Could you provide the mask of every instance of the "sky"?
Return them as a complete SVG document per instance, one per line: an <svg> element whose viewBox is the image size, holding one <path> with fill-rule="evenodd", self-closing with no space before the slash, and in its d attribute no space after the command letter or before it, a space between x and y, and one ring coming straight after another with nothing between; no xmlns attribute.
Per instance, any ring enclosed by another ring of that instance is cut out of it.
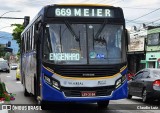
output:
<svg viewBox="0 0 160 113"><path fill-rule="evenodd" d="M147 25L160 25L160 1L158 0L0 0L0 17L9 17L24 18L24 16L30 16L31 21L34 17L39 11L43 6L51 4L64 3L78 3L84 4L88 3L95 4L105 4L112 5L117 7L121 7L123 9L126 22L126 27L129 29L134 26L136 26L138 29L144 23ZM13 20L8 19L4 19L0 18L0 31L3 31L12 33L14 27L10 27L12 23L13 24L21 24L23 23L23 19Z"/></svg>

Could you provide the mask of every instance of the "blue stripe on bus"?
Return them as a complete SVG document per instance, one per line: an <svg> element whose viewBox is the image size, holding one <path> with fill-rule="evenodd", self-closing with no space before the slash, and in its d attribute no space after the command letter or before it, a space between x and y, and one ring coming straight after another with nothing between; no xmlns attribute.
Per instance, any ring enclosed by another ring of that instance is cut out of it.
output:
<svg viewBox="0 0 160 113"><path fill-rule="evenodd" d="M128 68L124 69L121 73L121 75L123 75L127 74Z"/></svg>
<svg viewBox="0 0 160 113"><path fill-rule="evenodd" d="M42 72L46 74L46 75L50 77L54 74L44 68L43 66L42 68Z"/></svg>

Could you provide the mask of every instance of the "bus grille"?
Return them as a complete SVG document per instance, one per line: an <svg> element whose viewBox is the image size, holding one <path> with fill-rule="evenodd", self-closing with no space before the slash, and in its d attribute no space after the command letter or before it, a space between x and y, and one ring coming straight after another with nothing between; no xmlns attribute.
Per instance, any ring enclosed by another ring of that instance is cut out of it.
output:
<svg viewBox="0 0 160 113"><path fill-rule="evenodd" d="M73 77L100 77L109 76L113 76L113 75L118 73L119 71L120 73L120 67L118 66L113 67L115 66L108 67L106 66L107 67L101 66L81 66L83 67L79 66L71 66L73 67L67 66L66 67L60 66L62 67L55 68L55 73L56 73L62 76Z"/></svg>
<svg viewBox="0 0 160 113"><path fill-rule="evenodd" d="M65 96L68 97L81 97L81 92L84 91L92 91L96 92L96 96L107 96L111 95L112 92L115 88L114 84L113 86L98 87L96 87L92 88L94 87L89 88L91 87L87 87L79 88L81 87L77 88L73 88L65 87L61 87L62 92L64 92Z"/></svg>
<svg viewBox="0 0 160 113"><path fill-rule="evenodd" d="M83 77L88 78L99 77L112 76L120 72L120 69L126 65L126 63L119 64L103 65L54 65L50 63L43 62L44 67L49 68L55 72L56 73L62 76L71 77Z"/></svg>

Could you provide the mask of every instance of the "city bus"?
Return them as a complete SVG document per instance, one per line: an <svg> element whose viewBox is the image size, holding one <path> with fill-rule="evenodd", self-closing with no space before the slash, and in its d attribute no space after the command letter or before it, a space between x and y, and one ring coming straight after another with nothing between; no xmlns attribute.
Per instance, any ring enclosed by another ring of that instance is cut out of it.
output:
<svg viewBox="0 0 160 113"><path fill-rule="evenodd" d="M35 98L42 106L44 103L61 102L89 102L96 103L100 107L107 107L110 100L122 99L127 97L127 82L126 78L127 68L127 62L126 53L127 49L128 37L127 32L125 26L125 21L122 8L111 6L105 5L83 4L54 4L43 7L40 11L36 16L27 26L24 30L21 35L21 81L24 86L24 95L28 97L31 93Z"/></svg>

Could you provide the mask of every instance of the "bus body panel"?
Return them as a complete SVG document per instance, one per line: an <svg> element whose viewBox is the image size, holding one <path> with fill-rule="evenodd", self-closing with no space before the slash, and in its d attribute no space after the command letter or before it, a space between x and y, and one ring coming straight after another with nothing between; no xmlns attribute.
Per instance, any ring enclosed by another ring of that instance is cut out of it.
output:
<svg viewBox="0 0 160 113"><path fill-rule="evenodd" d="M118 89L114 90L110 96L96 97L65 97L63 93L55 89L47 84L43 81L41 82L43 82L42 85L43 89L42 87L42 100L45 101L54 101L69 102L94 102L108 100L114 100L126 98L128 94L127 91L127 81L124 82L123 85L121 85Z"/></svg>
<svg viewBox="0 0 160 113"><path fill-rule="evenodd" d="M36 59L37 61L36 56L36 52L34 51L32 52L22 56L22 62L24 62L20 65L22 65L21 73L22 71L22 80L23 78L25 83L23 84L26 86L26 90L30 93L34 94L34 77L36 73Z"/></svg>
<svg viewBox="0 0 160 113"><path fill-rule="evenodd" d="M56 89L48 84L47 83L45 79L44 81L44 76L52 77L56 75L51 72L50 72L43 67L42 72L41 78L42 78L41 82L42 82L42 100L45 101L55 101L77 102L94 102L108 100L114 100L126 98L128 94L127 91L127 81L125 80L121 86L117 88L116 88L112 91L110 95L104 96L86 97L69 97L65 96L64 92ZM100 79L100 77L94 78L97 80L90 80L90 81L85 78L84 77L83 79L84 82L82 82L82 80L74 80L75 78L71 78L73 79L72 81L70 78L70 82L80 82L84 85L82 86L75 86L77 85L70 86L71 87L75 87L80 88L80 87L91 88L89 87L95 88L97 86L98 88L98 85L95 85L99 82L97 81L105 81L106 84L101 85L101 87L104 86L108 86L115 85L116 80L126 73L127 72L127 68L124 68L118 75L117 73L115 77L113 76L110 77L105 79ZM59 79L60 84L63 86L61 83L68 82L66 78L65 80ZM87 81L90 82L94 83L92 84L86 84L89 86L84 86ZM68 87L69 87L69 86L69 83L68 86L67 85L63 87ZM59 80L56 78L55 76L56 80ZM86 81L85 81L84 79L86 79ZM92 77L91 79L93 79Z"/></svg>

